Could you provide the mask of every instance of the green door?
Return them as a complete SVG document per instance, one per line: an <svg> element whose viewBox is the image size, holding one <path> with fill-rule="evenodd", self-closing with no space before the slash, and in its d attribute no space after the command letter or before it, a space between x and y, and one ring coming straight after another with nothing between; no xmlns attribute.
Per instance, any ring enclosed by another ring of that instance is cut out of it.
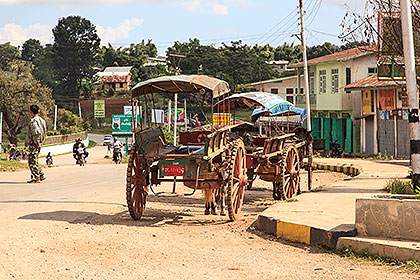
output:
<svg viewBox="0 0 420 280"><path fill-rule="evenodd" d="M345 151L348 152L352 152L352 141L353 137L352 132L353 125L352 124L352 119L348 119L350 118L346 119L345 118L346 124L346 133L345 137L346 141L346 146Z"/></svg>

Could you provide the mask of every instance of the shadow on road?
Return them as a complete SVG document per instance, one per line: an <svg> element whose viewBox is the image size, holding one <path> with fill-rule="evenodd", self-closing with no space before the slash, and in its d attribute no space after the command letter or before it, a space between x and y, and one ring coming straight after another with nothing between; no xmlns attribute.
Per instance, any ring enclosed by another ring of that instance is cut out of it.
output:
<svg viewBox="0 0 420 280"><path fill-rule="evenodd" d="M125 204L108 202L102 202L82 201L78 201L60 200L9 200L5 201L0 201L0 204L4 204L11 203L11 204L18 203L49 203L56 204L54 203L61 204L95 204L110 205L125 206Z"/></svg>
<svg viewBox="0 0 420 280"><path fill-rule="evenodd" d="M109 225L120 225L142 227L148 227L155 226L157 227L165 225L182 225L199 226L209 224L223 224L229 221L199 220L195 217L191 220L186 218L195 216L195 215L183 212L173 212L154 209L146 209L142 219L138 221L133 220L127 211L123 211L115 214L100 214L95 212L77 211L67 211L67 210L29 214L18 218L22 220L34 220L57 221L67 222L73 224Z"/></svg>

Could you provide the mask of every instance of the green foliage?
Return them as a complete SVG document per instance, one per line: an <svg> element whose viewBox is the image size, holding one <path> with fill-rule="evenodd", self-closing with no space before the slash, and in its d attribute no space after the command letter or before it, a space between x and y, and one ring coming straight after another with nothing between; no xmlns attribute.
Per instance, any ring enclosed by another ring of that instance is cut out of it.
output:
<svg viewBox="0 0 420 280"><path fill-rule="evenodd" d="M54 72L59 83L55 90L55 96L62 98L78 99L81 87L82 79L86 78L91 79L94 73L93 67L97 60L97 55L99 51L100 39L97 34L95 26L88 20L79 16L69 16L59 20L57 25L53 28L54 42L53 46L54 64ZM60 102L64 105L69 106L70 102Z"/></svg>
<svg viewBox="0 0 420 280"><path fill-rule="evenodd" d="M386 186L383 190L388 192L392 194L403 194L412 195L416 194L416 193L412 184L411 181L407 180L393 179L387 182Z"/></svg>
<svg viewBox="0 0 420 280"><path fill-rule="evenodd" d="M29 39L23 43L22 48L21 54L21 58L26 61L32 61L36 58L40 56L43 51L43 48L39 40L35 39Z"/></svg>
<svg viewBox="0 0 420 280"><path fill-rule="evenodd" d="M13 62L15 60L19 58L20 58L19 48L13 46L8 43L4 43L6 44L0 44L0 69L3 70L9 70L9 68Z"/></svg>
<svg viewBox="0 0 420 280"><path fill-rule="evenodd" d="M164 135L166 144L172 144L174 142L174 138L173 129L170 130L172 131L168 131L167 126L163 126L161 127Z"/></svg>
<svg viewBox="0 0 420 280"><path fill-rule="evenodd" d="M59 109L58 112L57 126L57 130L53 130L48 132L48 135L65 135L77 133L87 131L91 129L91 125L89 121L85 121L70 111L65 109Z"/></svg>
<svg viewBox="0 0 420 280"><path fill-rule="evenodd" d="M29 105L35 104L40 107L40 115L48 122L48 115L54 107L51 90L47 87L42 85L35 79L33 77L30 70L30 63L19 60L10 63L9 71L5 72L0 70L0 111L2 111L4 115L4 132L10 143L17 145L19 135L27 125L30 118Z"/></svg>

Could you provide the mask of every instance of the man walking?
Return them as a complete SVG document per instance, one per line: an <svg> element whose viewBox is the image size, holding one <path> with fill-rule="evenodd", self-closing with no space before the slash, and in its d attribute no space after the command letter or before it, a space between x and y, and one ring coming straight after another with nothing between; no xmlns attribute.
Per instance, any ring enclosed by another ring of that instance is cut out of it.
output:
<svg viewBox="0 0 420 280"><path fill-rule="evenodd" d="M31 173L31 180L28 181L28 183L38 183L46 179L45 175L40 167L38 162L38 158L40 151L42 143L45 141L47 128L46 125L45 120L39 116L39 107L36 105L31 105L30 108L31 119L28 128L28 132L26 138L25 144L28 148L28 163Z"/></svg>

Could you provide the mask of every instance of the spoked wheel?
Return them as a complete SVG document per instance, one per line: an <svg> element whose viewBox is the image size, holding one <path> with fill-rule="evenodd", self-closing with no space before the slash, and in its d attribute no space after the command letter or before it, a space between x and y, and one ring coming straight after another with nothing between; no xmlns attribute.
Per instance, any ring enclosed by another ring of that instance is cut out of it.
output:
<svg viewBox="0 0 420 280"><path fill-rule="evenodd" d="M299 155L297 149L293 144L286 146L282 156L281 164L282 176L282 188L281 192L284 199L289 199L297 195L299 191L300 185L300 170Z"/></svg>
<svg viewBox="0 0 420 280"><path fill-rule="evenodd" d="M134 144L131 151L127 169L127 177L126 194L126 198L130 215L134 220L138 220L142 217L146 204L147 197L148 193L149 175L149 167L147 164L147 162L140 158L136 150L135 146Z"/></svg>
<svg viewBox="0 0 420 280"><path fill-rule="evenodd" d="M245 151L244 144L242 140L237 140L233 148L231 159L228 170L229 174L227 186L227 206L230 220L232 221L237 220L240 213L244 195L244 189L247 184L246 167L246 156Z"/></svg>

